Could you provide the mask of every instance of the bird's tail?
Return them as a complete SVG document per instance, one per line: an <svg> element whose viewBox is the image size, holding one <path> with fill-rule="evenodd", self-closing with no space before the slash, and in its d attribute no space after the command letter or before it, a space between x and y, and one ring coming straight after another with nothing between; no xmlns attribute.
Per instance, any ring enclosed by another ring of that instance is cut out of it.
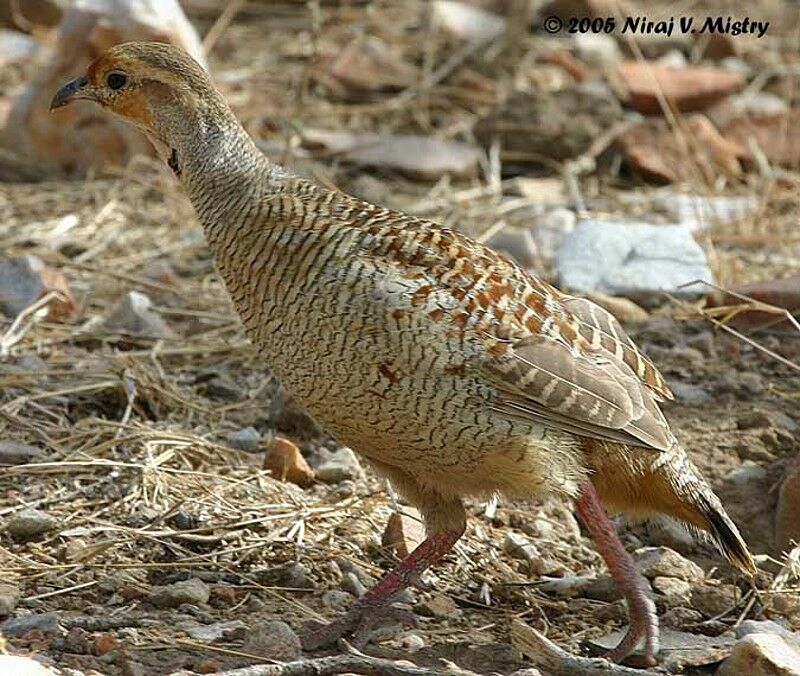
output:
<svg viewBox="0 0 800 676"><path fill-rule="evenodd" d="M589 461L595 470L592 479L606 507L611 511L623 512L637 518L647 518L658 513L677 519L694 530L702 532L719 550L731 564L750 577L756 573L756 567L752 556L738 529L729 517L718 498L683 450L677 446L669 451L660 453L650 450L594 442L587 447Z"/></svg>

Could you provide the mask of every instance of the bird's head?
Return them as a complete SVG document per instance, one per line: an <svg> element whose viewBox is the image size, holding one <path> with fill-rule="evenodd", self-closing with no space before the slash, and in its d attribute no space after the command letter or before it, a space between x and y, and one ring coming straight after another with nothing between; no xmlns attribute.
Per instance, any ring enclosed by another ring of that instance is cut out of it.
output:
<svg viewBox="0 0 800 676"><path fill-rule="evenodd" d="M143 130L157 146L159 142L168 148L177 148L183 137L197 133L204 125L205 120L228 118L228 107L213 85L206 71L182 49L168 44L149 42L129 42L113 46L90 64L85 74L65 84L53 97L50 108L54 110L78 100L87 100L95 103Z"/></svg>

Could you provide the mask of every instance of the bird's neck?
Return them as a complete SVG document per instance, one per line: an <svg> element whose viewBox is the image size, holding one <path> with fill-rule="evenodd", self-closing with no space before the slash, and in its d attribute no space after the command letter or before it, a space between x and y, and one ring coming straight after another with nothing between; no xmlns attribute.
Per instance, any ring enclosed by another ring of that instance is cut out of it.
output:
<svg viewBox="0 0 800 676"><path fill-rule="evenodd" d="M231 113L196 120L190 133L173 137L165 159L183 184L210 241L218 239L222 229L239 226L252 206L272 193L281 191L285 174L281 167L270 162Z"/></svg>

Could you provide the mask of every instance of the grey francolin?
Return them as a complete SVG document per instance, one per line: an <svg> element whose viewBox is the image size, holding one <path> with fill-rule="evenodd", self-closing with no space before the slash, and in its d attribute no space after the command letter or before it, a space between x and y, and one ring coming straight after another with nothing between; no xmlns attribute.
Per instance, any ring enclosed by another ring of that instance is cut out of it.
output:
<svg viewBox="0 0 800 676"><path fill-rule="evenodd" d="M372 621L426 568L446 555L465 530L464 497L498 492L512 498L562 494L575 500L576 508L629 605L630 629L609 658L623 660L643 641L646 658L652 663L658 650L658 624L652 600L603 507L642 518L661 512L707 533L731 563L749 575L756 571L749 551L719 501L672 434L658 404L672 394L654 366L635 346L612 315L586 299L569 297L483 245L432 222L383 208L293 176L260 153L204 70L179 48L155 43L128 43L112 47L53 97L52 109L81 98L93 101L145 131L184 186L199 217L220 272L252 343L289 391L340 442L357 451L424 515L429 537L342 617L329 624L308 623L304 645L314 649L350 634L363 641Z"/></svg>

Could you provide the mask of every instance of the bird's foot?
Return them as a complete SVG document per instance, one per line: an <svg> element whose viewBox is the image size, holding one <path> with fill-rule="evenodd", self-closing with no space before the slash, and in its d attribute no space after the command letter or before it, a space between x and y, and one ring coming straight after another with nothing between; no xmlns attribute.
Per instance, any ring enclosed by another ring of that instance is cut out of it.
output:
<svg viewBox="0 0 800 676"><path fill-rule="evenodd" d="M643 594L633 603L629 602L630 625L626 634L617 646L605 655L607 660L619 663L630 657L636 660L635 666L645 668L657 665L656 656L659 650L659 630L655 604ZM643 654L632 655L639 645L644 640L644 650Z"/></svg>
<svg viewBox="0 0 800 676"><path fill-rule="evenodd" d="M618 646L605 655L611 661L620 662L633 654L643 639L645 652L640 661L646 666L652 666L657 663L656 658L659 648L659 635L658 620L654 603L648 596L649 584L637 569L630 555L623 546L612 522L608 517L593 485L589 481L581 487L581 493L576 503L577 510L607 565L616 584L625 597L629 608L630 624L629 630Z"/></svg>
<svg viewBox="0 0 800 676"><path fill-rule="evenodd" d="M335 644L341 639L350 637L350 641L355 648L363 648L369 641L372 631L379 625L388 619L394 620L406 626L418 627L417 617L410 610L396 605L385 605L377 606L366 603L357 602L353 608L341 617L328 623L311 620L304 624L301 640L304 650L313 650Z"/></svg>

